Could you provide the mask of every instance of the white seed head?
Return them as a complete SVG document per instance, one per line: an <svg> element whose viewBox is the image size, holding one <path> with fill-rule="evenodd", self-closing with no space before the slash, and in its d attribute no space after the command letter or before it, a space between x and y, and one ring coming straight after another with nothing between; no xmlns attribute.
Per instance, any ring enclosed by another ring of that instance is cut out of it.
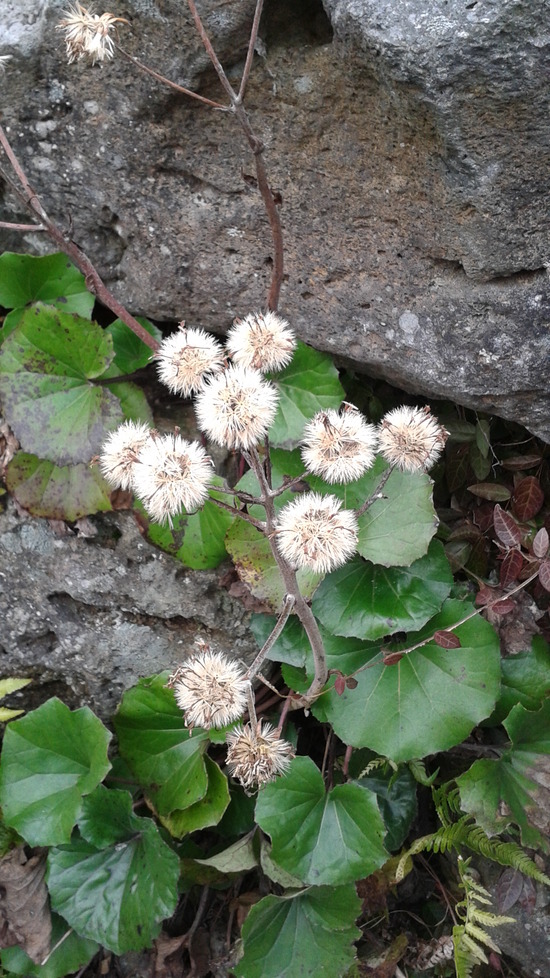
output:
<svg viewBox="0 0 550 978"><path fill-rule="evenodd" d="M234 362L263 372L278 371L290 362L296 345L296 338L288 323L275 313L269 311L265 313L250 314L242 320L236 320L227 337L227 348Z"/></svg>
<svg viewBox="0 0 550 978"><path fill-rule="evenodd" d="M209 379L195 400L195 409L198 426L212 440L217 444L231 449L246 450L256 445L266 434L275 416L278 400L278 392L258 371L236 364Z"/></svg>
<svg viewBox="0 0 550 978"><path fill-rule="evenodd" d="M283 507L278 516L276 528L276 540L279 551L294 569L308 568L318 573L326 573L347 562L356 550L358 533L357 520L352 510L341 510L342 502L333 495L323 496L317 493L307 493Z"/></svg>
<svg viewBox="0 0 550 978"><path fill-rule="evenodd" d="M444 447L448 433L431 414L429 406L421 408L404 406L392 410L383 417L379 427L379 449L386 461L402 470L411 472L427 470L434 464Z"/></svg>
<svg viewBox="0 0 550 978"><path fill-rule="evenodd" d="M343 411L327 410L319 412L305 427L302 445L302 459L308 471L320 476L329 483L348 483L356 480L373 465L378 442L376 428L366 422L360 412L346 406Z"/></svg>
<svg viewBox="0 0 550 978"><path fill-rule="evenodd" d="M168 521L183 510L189 512L201 507L208 495L208 487L212 480L213 472L212 462L202 447L196 442L188 442L176 434L160 435L155 433L142 448L133 469L132 485L136 494L141 501L152 520L159 522Z"/></svg>
<svg viewBox="0 0 550 978"><path fill-rule="evenodd" d="M170 677L168 685L173 688L177 704L185 712L185 722L188 727L198 726L207 729L212 727L221 728L243 716L247 705L247 690L249 683L239 665L220 653L213 652L206 646Z"/></svg>
<svg viewBox="0 0 550 978"><path fill-rule="evenodd" d="M281 739L271 725L260 720L255 733L251 724L236 727L227 734L226 740L228 745L227 764L231 775L239 780L247 790L274 780L277 775L286 773L294 754L294 749L290 743Z"/></svg>
<svg viewBox="0 0 550 978"><path fill-rule="evenodd" d="M9 55L2 55L0 58L0 75L4 74L7 65L13 56Z"/></svg>
<svg viewBox="0 0 550 978"><path fill-rule="evenodd" d="M209 375L217 373L223 369L224 363L223 349L213 336L200 329L187 329L182 322L179 329L163 340L155 356L158 364L159 379L173 392L187 397L203 388L205 380Z"/></svg>
<svg viewBox="0 0 550 978"><path fill-rule="evenodd" d="M118 22L129 23L126 19L107 13L100 15L92 14L77 1L64 14L64 19L59 22L57 29L64 31L68 63L72 63L84 57L89 57L93 64L112 58L115 51L115 45L110 33Z"/></svg>
<svg viewBox="0 0 550 978"><path fill-rule="evenodd" d="M149 440L151 433L149 427L145 424L126 421L110 435L104 445L99 459L99 463L102 474L106 480L113 488L130 489L133 484L133 470L140 451Z"/></svg>

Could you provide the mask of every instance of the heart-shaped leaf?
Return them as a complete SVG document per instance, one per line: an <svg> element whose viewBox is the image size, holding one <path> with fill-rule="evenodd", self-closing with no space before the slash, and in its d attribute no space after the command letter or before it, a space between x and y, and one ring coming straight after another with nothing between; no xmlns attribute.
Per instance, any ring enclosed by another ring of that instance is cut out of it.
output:
<svg viewBox="0 0 550 978"><path fill-rule="evenodd" d="M243 926L242 934L245 953L233 970L237 978L293 978L311 976L318 978L339 978L348 974L355 958L354 943L361 934L354 923L360 912L360 903L353 885L334 887L311 887L301 892L278 897L269 895L252 907Z"/></svg>
<svg viewBox="0 0 550 978"><path fill-rule="evenodd" d="M68 846L51 849L48 858L48 882L53 908L65 918L77 932L84 933L117 954L148 947L159 932L161 921L173 913L178 899L179 860L177 854L164 843L154 822L148 818L141 818L133 814L131 794L123 791L111 791L101 786L86 801L83 807L81 831L101 842L101 848L84 839L74 838Z"/></svg>
<svg viewBox="0 0 550 978"><path fill-rule="evenodd" d="M383 846L384 827L374 795L353 784L340 785L327 793L319 770L310 758L298 757L293 760L286 776L264 787L259 793L256 809L256 819L261 828L270 835L272 842L271 858L284 869L311 885L337 885L369 875L384 863L388 855Z"/></svg>
<svg viewBox="0 0 550 978"><path fill-rule="evenodd" d="M293 449L300 442L305 424L320 410L328 408L338 408L345 394L338 378L338 373L330 357L298 341L292 361L284 370L272 376L280 395L277 413L269 432L271 445Z"/></svg>
<svg viewBox="0 0 550 978"><path fill-rule="evenodd" d="M98 718L86 706L73 712L57 698L52 698L37 709L9 724L4 737L0 775L0 803L5 823L15 828L31 846L57 845L68 841L81 808L82 798L99 784L111 767L107 757L107 749L111 736Z"/></svg>
<svg viewBox="0 0 550 978"><path fill-rule="evenodd" d="M0 305L13 311L6 316L0 335L0 343L10 334L20 321L25 306L39 301L56 306L65 313L74 313L86 319L90 318L95 300L94 296L87 290L84 276L69 260L63 252L40 257L6 252L0 256Z"/></svg>
<svg viewBox="0 0 550 978"><path fill-rule="evenodd" d="M53 519L74 521L85 515L111 510L110 490L97 467L82 464L59 467L52 462L24 452L18 452L9 463L6 473L6 483L9 490L23 508L36 516Z"/></svg>
<svg viewBox="0 0 550 978"><path fill-rule="evenodd" d="M38 304L26 310L17 328L6 339L0 351L0 387L6 418L25 451L50 460L61 466L71 463L88 462L99 450L107 432L124 420L119 400L105 386L93 384L92 380L104 372L113 357L112 340L97 324L76 316L62 313L53 307Z"/></svg>
<svg viewBox="0 0 550 978"><path fill-rule="evenodd" d="M226 533L236 518L233 514L217 506L211 499L217 498L225 502L231 502L231 498L224 493L217 493L211 488L209 492L209 498L197 512L190 515L182 514L172 518L172 526L149 522L147 529L148 540L174 556L186 566L196 569L215 568L227 555L225 543ZM215 476L212 480L212 487L223 485L223 480ZM144 513L143 507L138 504L140 511Z"/></svg>

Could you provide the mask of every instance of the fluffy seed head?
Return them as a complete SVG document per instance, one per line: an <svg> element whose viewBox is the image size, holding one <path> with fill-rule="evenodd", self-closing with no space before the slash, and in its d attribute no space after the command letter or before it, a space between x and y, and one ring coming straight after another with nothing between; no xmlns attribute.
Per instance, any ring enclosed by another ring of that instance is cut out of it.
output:
<svg viewBox="0 0 550 978"><path fill-rule="evenodd" d="M185 712L185 722L188 727L200 726L206 730L212 727L221 728L238 719L244 714L247 704L247 691L248 683L239 665L222 654L211 651L208 646L204 645L202 649L171 676L167 685L173 688L177 704Z"/></svg>
<svg viewBox="0 0 550 978"><path fill-rule="evenodd" d="M0 75L4 74L7 65L13 56L9 55L2 55L0 58Z"/></svg>
<svg viewBox="0 0 550 978"><path fill-rule="evenodd" d="M302 453L303 462L309 471L320 476L330 483L347 483L357 480L374 463L377 444L377 434L374 426L366 423L360 412L348 405L344 405L344 409L339 412L332 410L321 411L307 424L304 430Z"/></svg>
<svg viewBox="0 0 550 978"><path fill-rule="evenodd" d="M285 505L279 514L276 529L278 550L295 569L306 568L318 573L326 573L345 563L355 553L357 542L357 520L352 510L341 510L342 502L333 495L323 496L317 493L305 493L294 501Z"/></svg>
<svg viewBox="0 0 550 978"><path fill-rule="evenodd" d="M199 428L206 433L209 438L219 445L232 449L246 450L257 444L266 434L275 416L278 399L277 391L258 371L236 364L209 379L195 400L195 411Z"/></svg>
<svg viewBox="0 0 550 978"><path fill-rule="evenodd" d="M86 56L90 58L93 64L113 57L115 49L114 41L110 34L118 22L129 23L125 18L117 17L109 13L98 15L92 14L77 1L64 14L64 19L59 23L57 29L64 31L68 63L72 63Z"/></svg>
<svg viewBox="0 0 550 978"><path fill-rule="evenodd" d="M139 453L149 439L151 434L150 430L146 424L126 421L117 429L111 433L104 445L99 460L100 469L105 479L113 488L130 489L133 484L133 472Z"/></svg>
<svg viewBox="0 0 550 978"><path fill-rule="evenodd" d="M155 355L158 365L159 379L173 392L187 397L203 388L205 379L209 375L217 373L223 369L224 357L222 347L211 335L200 329L186 329L184 323L180 323L179 330L164 339Z"/></svg>
<svg viewBox="0 0 550 978"><path fill-rule="evenodd" d="M140 451L132 473L132 484L136 494L153 520L159 522L166 521L183 510L192 511L202 506L208 495L208 487L212 479L213 471L212 462L198 442L188 442L176 434L161 435L154 433Z"/></svg>
<svg viewBox="0 0 550 978"><path fill-rule="evenodd" d="M249 315L242 320L236 320L227 337L227 349L236 363L264 372L281 370L291 360L296 344L296 339L287 322L276 314L268 310L265 314L259 313Z"/></svg>
<svg viewBox="0 0 550 978"><path fill-rule="evenodd" d="M429 469L435 462L442 450L449 434L431 414L429 406L421 408L403 406L388 412L381 421L379 429L379 449L386 461L404 471L414 472Z"/></svg>
<svg viewBox="0 0 550 978"><path fill-rule="evenodd" d="M228 733L226 738L228 746L227 763L231 775L239 780L246 790L265 784L275 779L277 775L285 773L294 755L294 749L290 743L281 739L270 724L259 721L255 732L250 724L236 727Z"/></svg>

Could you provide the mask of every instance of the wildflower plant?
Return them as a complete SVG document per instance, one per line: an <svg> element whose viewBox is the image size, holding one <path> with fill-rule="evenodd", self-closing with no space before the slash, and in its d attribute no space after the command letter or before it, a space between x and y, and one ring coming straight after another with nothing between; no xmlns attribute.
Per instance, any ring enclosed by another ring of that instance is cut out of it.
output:
<svg viewBox="0 0 550 978"><path fill-rule="evenodd" d="M124 695L114 720L120 760L107 752L111 733L86 707L72 712L56 698L7 726L0 770L0 803L9 846L49 847L47 879L37 889L40 906L54 909L38 948L29 932L20 937L21 947L2 950L2 966L17 974L40 974L40 962L58 976L82 968L102 945L117 954L150 946L177 906L180 892L200 891L195 919L185 939L192 969L193 937L213 891L224 894L238 873L258 872L273 891L254 904L230 952L229 969L239 978L280 978L282 953L289 978L309 972L340 978L353 966L360 903L354 885L379 870L389 887L394 884L389 856L403 845L414 819L416 782L431 783L421 759L461 743L479 722L500 715L512 742L499 761L479 761L457 778L461 816L478 848L540 880L544 876L518 846L486 844L486 835L500 831L500 811L525 845L546 844L537 823L516 798L537 798L536 763L544 753L539 731L550 724L545 686L530 691L527 710L523 692L500 694L501 668L496 630L469 601L451 595L452 575L437 529L429 472L443 453L448 432L427 407L403 406L391 410L376 424L349 402L330 357L306 347L278 311L283 269L281 223L257 137L243 105L263 4L258 0L240 86L233 89L213 49L193 0L186 2L220 82L225 103L190 92L125 53L116 34L127 21L110 13L94 14L76 2L60 21L69 62L88 59L93 65L120 55L161 84L236 118L250 145L273 242L273 273L264 307L236 319L223 341L184 321L169 337L124 308L102 282L93 264L47 215L0 126L0 143L38 230L45 233L78 265L81 275L59 255L41 259L6 254L1 260L0 303L7 309L0 355L0 389L7 418L22 447L7 466L7 488L34 514L69 519L110 508L113 489L135 494L148 537L191 567L214 567L228 554L252 605L263 608L250 619L260 652L248 666L201 637L173 672L144 678ZM201 441L157 430L144 396L126 377L151 362L170 394L192 400ZM528 557L533 579L550 582L548 533L542 527L534 536ZM305 757L295 716L312 714L323 748ZM238 457L238 476L230 481L217 474L208 449L213 444ZM494 520L498 538L516 552L526 539L502 511ZM94 295L118 317L105 331L91 319ZM479 800L479 782L488 777L500 797L493 814ZM28 401L40 406L46 394L53 412L29 420ZM391 804L394 784L403 786L409 804ZM30 286L42 274L39 291Z"/></svg>

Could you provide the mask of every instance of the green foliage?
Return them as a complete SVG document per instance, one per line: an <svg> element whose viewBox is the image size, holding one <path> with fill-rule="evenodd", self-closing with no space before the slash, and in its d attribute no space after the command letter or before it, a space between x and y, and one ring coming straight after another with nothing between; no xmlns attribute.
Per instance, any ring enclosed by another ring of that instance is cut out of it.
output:
<svg viewBox="0 0 550 978"><path fill-rule="evenodd" d="M481 963L489 964L481 943L499 954L500 948L487 933L485 928L492 928L513 922L513 918L497 915L480 908L491 903L490 893L475 880L469 868L468 862L460 859L458 863L461 883L465 896L456 906L456 911L463 921L461 925L455 925L453 932L454 953L457 978L470 978L474 965Z"/></svg>
<svg viewBox="0 0 550 978"><path fill-rule="evenodd" d="M173 518L172 526L148 522L147 535L150 542L171 554L185 565L194 569L206 569L216 567L227 556L226 545L226 536L236 519L234 515L218 507L208 499L201 509L190 515L184 513ZM210 489L210 497L228 501L227 493L216 493L214 489ZM221 486L223 480L215 476L212 481L213 486ZM144 512L139 502L137 508Z"/></svg>
<svg viewBox="0 0 550 978"><path fill-rule="evenodd" d="M277 413L269 433L270 441L274 446L284 448L294 448L301 440L305 423L309 420L320 410L328 408L338 408L344 396L344 392L338 378L338 373L330 357L305 345L299 340L291 363L283 370L277 373L273 378L279 391L279 403Z"/></svg>
<svg viewBox="0 0 550 978"><path fill-rule="evenodd" d="M73 313L86 319L90 319L95 299L86 288L84 276L74 267L65 254L61 253L40 257L5 252L0 257L0 303L4 308L13 310L6 316L0 335L0 343L4 340L18 324L25 308L36 302L42 302L55 307L66 313Z"/></svg>
<svg viewBox="0 0 550 978"><path fill-rule="evenodd" d="M5 948L0 952L0 961L10 974L23 976L23 978L61 978L74 972L89 962L99 949L99 945L95 941L80 936L71 928L63 918L56 913L52 913L52 933L51 944L53 949L45 964L35 964L21 948L17 946Z"/></svg>

